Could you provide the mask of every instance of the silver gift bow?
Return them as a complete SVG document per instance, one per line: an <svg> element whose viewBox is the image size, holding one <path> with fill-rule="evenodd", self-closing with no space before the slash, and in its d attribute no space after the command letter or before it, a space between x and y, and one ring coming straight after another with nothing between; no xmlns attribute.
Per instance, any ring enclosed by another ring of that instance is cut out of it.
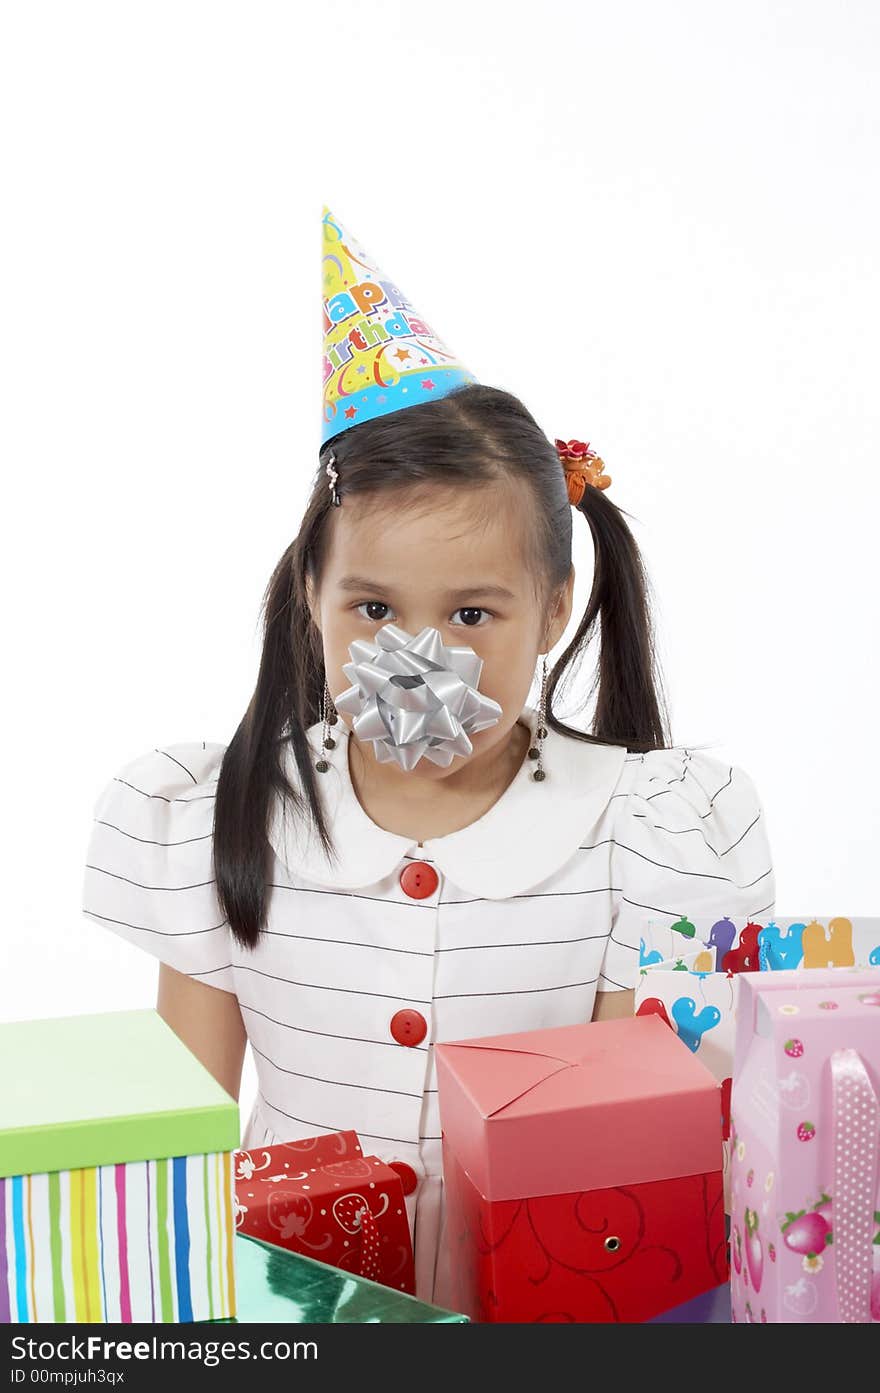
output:
<svg viewBox="0 0 880 1393"><path fill-rule="evenodd" d="M500 704L476 691L484 661L471 648L446 646L438 629L427 626L415 637L390 622L377 630L374 641L356 640L348 647L352 661L342 668L354 684L335 699L336 710L353 715L353 730L360 740L372 740L376 759L383 763L396 762L404 771L411 771L422 757L446 768L456 755L467 756L474 749L468 736L495 725L503 714Z"/></svg>

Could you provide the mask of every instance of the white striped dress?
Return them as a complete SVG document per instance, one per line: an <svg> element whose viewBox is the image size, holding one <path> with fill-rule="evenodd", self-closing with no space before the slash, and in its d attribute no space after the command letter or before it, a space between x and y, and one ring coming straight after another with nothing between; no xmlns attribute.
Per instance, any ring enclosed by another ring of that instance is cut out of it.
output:
<svg viewBox="0 0 880 1393"><path fill-rule="evenodd" d="M339 858L334 866L299 822L273 817L270 905L266 930L254 952L237 947L218 907L212 863L213 803L224 745L195 742L153 751L123 768L98 797L85 874L83 912L180 971L238 996L256 1066L259 1093L242 1140L246 1149L348 1128L357 1130L365 1153L411 1166L419 1183L405 1198L416 1256L417 1295L429 1302L448 1304L439 1110L432 1044L589 1021L597 992L635 987L644 925L700 916L761 918L773 913L775 888L765 817L753 783L741 768L680 746L639 755L548 731L544 744L545 782L533 782L528 759L493 808L468 827L424 843L380 829L359 805L349 773L347 728L340 721L330 771L317 779ZM519 718L534 732L537 711L527 705ZM427 863L414 898L412 863ZM322 726L315 724L308 735L317 759ZM402 1018L419 1027L410 1040L400 1028ZM287 775L299 782L292 756Z"/></svg>

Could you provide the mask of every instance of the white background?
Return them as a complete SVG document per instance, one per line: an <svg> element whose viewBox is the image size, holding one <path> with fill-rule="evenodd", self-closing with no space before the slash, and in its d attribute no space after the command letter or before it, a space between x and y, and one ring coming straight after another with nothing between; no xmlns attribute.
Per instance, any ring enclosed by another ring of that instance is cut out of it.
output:
<svg viewBox="0 0 880 1393"><path fill-rule="evenodd" d="M0 10L0 345L2 377L5 857L0 1020L153 1004L156 962L79 915L82 868L95 798L123 763L165 742L230 739L257 675L259 599L274 563L296 531L319 445L319 218L325 200L480 379L521 394L549 435L588 439L602 456L649 565L676 742L707 744L751 773L762 796L776 861L779 914L877 914L878 426L880 11L872 0L596 2L371 4L10 3ZM588 596L592 554L586 527L576 528L579 609Z"/></svg>

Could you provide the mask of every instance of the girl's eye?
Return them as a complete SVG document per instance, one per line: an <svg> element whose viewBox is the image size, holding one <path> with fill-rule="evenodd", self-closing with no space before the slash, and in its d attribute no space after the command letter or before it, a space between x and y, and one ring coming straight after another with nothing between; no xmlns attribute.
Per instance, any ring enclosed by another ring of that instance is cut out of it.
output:
<svg viewBox="0 0 880 1393"><path fill-rule="evenodd" d="M391 608L383 602L371 601L360 603L357 607L358 612L365 618L375 622L386 622L388 618L387 613L376 613L375 611L387 611ZM367 613L363 613L366 609Z"/></svg>
<svg viewBox="0 0 880 1393"><path fill-rule="evenodd" d="M370 622L381 623L389 622L391 607L384 602L368 601L360 604L356 607L359 614ZM450 623L454 623L456 614L462 616L461 624L455 626L476 627L481 627L490 616L489 611L476 607L460 607L454 614Z"/></svg>
<svg viewBox="0 0 880 1393"><path fill-rule="evenodd" d="M461 607L454 613L463 616L462 622L464 626L471 627L475 627L482 626L484 621L478 617L482 615L486 620L490 617L489 612L478 607Z"/></svg>

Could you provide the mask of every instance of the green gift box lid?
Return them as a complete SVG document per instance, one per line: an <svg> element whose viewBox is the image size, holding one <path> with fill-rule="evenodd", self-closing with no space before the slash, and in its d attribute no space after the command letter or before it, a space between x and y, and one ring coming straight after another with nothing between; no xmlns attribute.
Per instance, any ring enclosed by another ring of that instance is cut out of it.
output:
<svg viewBox="0 0 880 1393"><path fill-rule="evenodd" d="M155 1011L147 1009L0 1024L0 1177L236 1150L240 1143L239 1107Z"/></svg>
<svg viewBox="0 0 880 1393"><path fill-rule="evenodd" d="M236 1316L231 1323L270 1322L302 1324L323 1323L470 1323L467 1316L425 1303L408 1294L247 1235L237 1234L235 1240L236 1295Z"/></svg>

